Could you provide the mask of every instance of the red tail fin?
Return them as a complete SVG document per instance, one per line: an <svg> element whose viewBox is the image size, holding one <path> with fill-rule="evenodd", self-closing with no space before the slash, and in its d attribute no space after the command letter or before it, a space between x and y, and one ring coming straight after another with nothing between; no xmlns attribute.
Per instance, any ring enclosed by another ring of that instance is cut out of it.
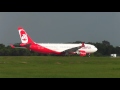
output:
<svg viewBox="0 0 120 90"><path fill-rule="evenodd" d="M22 27L18 27L19 34L20 36L21 42L25 44L29 43L33 44L34 42L26 32Z"/></svg>

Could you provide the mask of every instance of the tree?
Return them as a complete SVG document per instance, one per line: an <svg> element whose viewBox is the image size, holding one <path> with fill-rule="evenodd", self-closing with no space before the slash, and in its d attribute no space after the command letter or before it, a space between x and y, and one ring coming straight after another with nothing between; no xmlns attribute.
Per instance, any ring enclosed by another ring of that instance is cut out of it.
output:
<svg viewBox="0 0 120 90"><path fill-rule="evenodd" d="M111 43L105 40L101 42L103 43L102 44L106 45L107 46L111 45L109 44Z"/></svg>

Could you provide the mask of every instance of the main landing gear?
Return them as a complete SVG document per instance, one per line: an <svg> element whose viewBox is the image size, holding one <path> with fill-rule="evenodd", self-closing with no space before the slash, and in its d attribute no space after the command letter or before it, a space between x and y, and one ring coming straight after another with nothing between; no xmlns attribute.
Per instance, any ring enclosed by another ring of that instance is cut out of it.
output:
<svg viewBox="0 0 120 90"><path fill-rule="evenodd" d="M90 57L90 53L88 53L88 57Z"/></svg>

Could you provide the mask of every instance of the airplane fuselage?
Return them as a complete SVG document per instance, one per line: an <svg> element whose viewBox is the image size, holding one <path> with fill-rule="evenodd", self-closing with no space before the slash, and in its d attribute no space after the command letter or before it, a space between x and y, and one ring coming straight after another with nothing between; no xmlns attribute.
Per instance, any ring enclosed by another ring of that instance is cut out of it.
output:
<svg viewBox="0 0 120 90"><path fill-rule="evenodd" d="M69 44L55 43L36 43L36 45L32 46L32 50L38 52L42 53L46 53L49 54L47 53L52 54L58 54L58 55L62 53L60 52L64 52L64 51L72 48L81 46L83 44ZM93 53L97 51L97 48L94 46L90 44L85 44L85 47L79 48L81 49L77 48L79 49L75 52L77 53L79 51L85 51L87 53Z"/></svg>

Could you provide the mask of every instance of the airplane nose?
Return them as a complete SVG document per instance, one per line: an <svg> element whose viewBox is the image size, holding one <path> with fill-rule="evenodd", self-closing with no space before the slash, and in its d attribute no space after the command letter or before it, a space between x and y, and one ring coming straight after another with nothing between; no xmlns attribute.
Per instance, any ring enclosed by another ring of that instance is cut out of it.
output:
<svg viewBox="0 0 120 90"><path fill-rule="evenodd" d="M95 48L95 52L99 49Z"/></svg>

